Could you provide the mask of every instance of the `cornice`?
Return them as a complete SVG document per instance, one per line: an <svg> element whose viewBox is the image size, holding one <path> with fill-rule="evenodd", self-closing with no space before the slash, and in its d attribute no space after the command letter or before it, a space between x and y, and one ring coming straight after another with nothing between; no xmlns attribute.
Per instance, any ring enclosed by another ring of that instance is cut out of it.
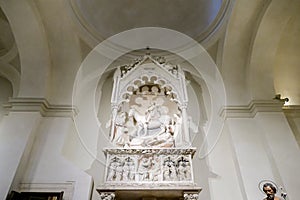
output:
<svg viewBox="0 0 300 200"><path fill-rule="evenodd" d="M285 106L283 107L283 111L287 117L291 117L300 118L300 105L287 105L289 106Z"/></svg>
<svg viewBox="0 0 300 200"><path fill-rule="evenodd" d="M40 112L42 116L49 117L71 117L77 115L78 111L75 106L69 105L57 105L51 104L44 98L24 98L20 97L16 98L10 98L8 102L2 106L8 111L6 112Z"/></svg>
<svg viewBox="0 0 300 200"><path fill-rule="evenodd" d="M252 100L248 105L232 106L228 106L224 107L220 113L220 114L224 119L227 118L253 118L257 113L258 112L282 112L283 108L284 102L276 100Z"/></svg>

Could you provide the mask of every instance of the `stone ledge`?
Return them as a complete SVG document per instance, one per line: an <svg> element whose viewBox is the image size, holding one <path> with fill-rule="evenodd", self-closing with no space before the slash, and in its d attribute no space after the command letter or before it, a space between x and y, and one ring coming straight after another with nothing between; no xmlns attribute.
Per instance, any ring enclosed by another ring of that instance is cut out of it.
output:
<svg viewBox="0 0 300 200"><path fill-rule="evenodd" d="M287 117L291 117L300 118L300 105L292 105L288 106L284 106L283 108L283 111Z"/></svg>
<svg viewBox="0 0 300 200"><path fill-rule="evenodd" d="M118 199L128 199L133 200L149 198L154 199L182 199L186 195L194 195L198 196L202 189L201 187L191 186L164 186L166 187L159 186L161 187L158 186L150 188L144 187L131 187L133 188L127 187L128 188L120 187L110 188L103 187L99 187L96 189L100 195L104 193L108 193L111 194L113 193L117 200Z"/></svg>
<svg viewBox="0 0 300 200"><path fill-rule="evenodd" d="M55 105L51 104L44 98L10 98L7 104L4 104L3 107L9 112L40 112L42 116L49 117L70 117L75 116L78 114L78 110L74 106L68 105Z"/></svg>
<svg viewBox="0 0 300 200"><path fill-rule="evenodd" d="M234 106L227 106L222 109L220 113L220 117L221 115L224 119L227 118L253 118L256 114L258 112L282 112L283 110L284 102L276 100L252 100L248 105Z"/></svg>
<svg viewBox="0 0 300 200"><path fill-rule="evenodd" d="M182 185L184 184L167 183L154 182L150 183L135 183L129 184L131 183L123 184L108 184L106 183L96 188L98 190L108 191L115 190L185 190L189 191L194 190L201 190L201 187L199 187L195 184L190 184Z"/></svg>

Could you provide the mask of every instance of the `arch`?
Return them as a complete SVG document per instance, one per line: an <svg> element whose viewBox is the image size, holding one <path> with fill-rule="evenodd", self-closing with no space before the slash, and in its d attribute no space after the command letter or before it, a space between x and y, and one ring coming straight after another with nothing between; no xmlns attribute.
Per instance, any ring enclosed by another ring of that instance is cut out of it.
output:
<svg viewBox="0 0 300 200"><path fill-rule="evenodd" d="M9 64L15 60L19 61L18 54L18 50L16 46L9 22L5 19L0 19L0 27L1 31L3 29L4 34L0 34L1 39L0 37L1 42L6 44L3 45L5 50L1 52L0 59L0 66L1 64L0 71L0 75L1 75L6 78L10 81L13 87L13 97L17 96L19 90L20 84L20 73L18 70L18 63L13 66L13 64ZM0 10L1 14L5 15L4 14L0 8Z"/></svg>
<svg viewBox="0 0 300 200"><path fill-rule="evenodd" d="M151 48L169 51L183 58L193 65L206 83L211 99L211 114L207 124L206 135L206 146L210 150L214 147L223 125L223 119L219 114L220 109L225 105L225 91L222 78L217 68L212 60L205 50L196 41L181 33L172 30L161 28L146 27L129 30L118 34L99 44L87 57L83 62L77 74L76 81L74 82L73 97L73 104L79 108L79 114L74 118L76 127L78 131L81 143L87 151L90 158L90 163L84 163L83 169L87 169L94 160L97 152L97 138L99 133L101 133L99 121L97 119L97 113L95 107L95 92L100 78L103 74L108 66L117 58L124 54L133 50L145 48L147 45ZM107 136L103 136L103 146L107 145L108 141ZM190 48L182 49L177 47L187 46L188 43ZM202 152L204 157L208 152ZM199 151L204 150L201 146ZM119 45L118 49L114 48ZM111 44L114 44L112 48Z"/></svg>
<svg viewBox="0 0 300 200"><path fill-rule="evenodd" d="M18 71L12 66L10 64L4 63L0 63L1 66L0 77L1 75L9 80L12 85L13 91L13 97L16 97L18 93L20 84L20 75Z"/></svg>
<svg viewBox="0 0 300 200"><path fill-rule="evenodd" d="M291 15L294 11L293 10L293 1L272 1L266 11L258 27L256 35L254 39L249 63L249 71L248 85L250 89L251 93L252 99L263 100L270 100L274 97L275 93L274 84L274 64L276 57L276 55L280 40Z"/></svg>
<svg viewBox="0 0 300 200"><path fill-rule="evenodd" d="M0 123L3 115L4 115L5 111L2 105L2 104L7 103L7 102L11 96L12 98L13 92L13 86L9 80L4 77L1 76L1 73L0 76L0 106Z"/></svg>
<svg viewBox="0 0 300 200"><path fill-rule="evenodd" d="M34 3L30 0L18 1L13 0L11 1L1 1L0 3L2 8L10 23L12 31L14 35L20 58L21 67L20 88L18 96L35 97L45 97L47 93L47 87L50 65L51 67L50 56L47 41L42 22L41 23L40 17ZM21 22L19 16L23 16Z"/></svg>
<svg viewBox="0 0 300 200"><path fill-rule="evenodd" d="M247 68L249 64L249 59L251 48L252 41L257 29L257 23L260 19L260 16L264 13L269 1L235 1L232 16L231 14L230 20L227 27L226 35L224 35L223 42L221 39L218 45L218 49L220 50L221 61L218 61L223 65L219 67L221 67L222 75L224 79L227 91L227 103L232 106L241 105L247 105L251 96L247 83L248 74Z"/></svg>
<svg viewBox="0 0 300 200"><path fill-rule="evenodd" d="M202 32L196 35L194 39L205 47L209 47L215 43L221 35L225 32L227 21L230 16L234 0L219 0L215 1L205 2L211 5L205 8L205 12L201 13L209 13L208 11L212 11L210 12L216 14L206 19L206 23L210 23L202 30L198 32ZM100 33L98 28L96 28L90 18L86 18L86 14L83 7L80 5L79 1L72 0L68 0L67 8L69 12L72 17L77 31L80 36L90 47L94 47L100 42L101 42L107 38ZM153 26L170 28L170 26L157 23L151 25L149 24L145 26ZM132 28L136 26L134 26L127 26ZM179 31L183 31L175 28L173 28ZM89 11L88 15L92 13ZM188 32L185 33L188 34Z"/></svg>

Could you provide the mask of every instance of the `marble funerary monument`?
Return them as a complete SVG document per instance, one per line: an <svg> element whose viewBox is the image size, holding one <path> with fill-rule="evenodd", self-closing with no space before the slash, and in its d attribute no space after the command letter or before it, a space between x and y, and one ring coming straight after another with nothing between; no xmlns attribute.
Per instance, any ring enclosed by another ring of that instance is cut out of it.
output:
<svg viewBox="0 0 300 200"><path fill-rule="evenodd" d="M118 67L114 75L114 82L111 100L111 105L112 111L111 118L107 125L110 129L110 138L112 145L104 149L106 160L105 183L97 188L102 200L142 199L146 200L163 199L173 199L196 200L201 190L194 182L192 159L195 152L196 148L191 147L189 132L189 126L190 122L187 112L188 97L187 96L185 75L179 66L167 63L164 57L156 57L148 54L137 59L131 64Z"/></svg>

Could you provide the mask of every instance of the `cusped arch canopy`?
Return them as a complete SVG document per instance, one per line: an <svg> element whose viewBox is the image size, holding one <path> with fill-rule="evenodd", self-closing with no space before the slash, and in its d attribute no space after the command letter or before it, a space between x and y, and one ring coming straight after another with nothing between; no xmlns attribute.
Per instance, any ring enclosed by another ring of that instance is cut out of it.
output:
<svg viewBox="0 0 300 200"><path fill-rule="evenodd" d="M182 145L182 141L189 145L188 129L187 125L188 121L186 112L188 100L184 73L178 65L171 64L165 61L164 57L154 57L148 54L136 60L133 64L124 65L118 67L114 75L114 83L112 93L111 104L112 108L111 127L110 137L114 145L121 146L133 146L144 147L148 146L167 147ZM177 141L173 140L177 137Z"/></svg>
<svg viewBox="0 0 300 200"><path fill-rule="evenodd" d="M112 97L112 103L118 105L123 102L128 100L131 95L138 90L142 90L142 86L152 87L153 86L159 90L163 90L159 93L163 93L171 98L177 103L182 106L188 102L184 79L184 74L179 66L166 63L162 57L151 57L150 55L146 55L134 63L129 65L120 66L115 75L115 84L119 85L114 89Z"/></svg>

